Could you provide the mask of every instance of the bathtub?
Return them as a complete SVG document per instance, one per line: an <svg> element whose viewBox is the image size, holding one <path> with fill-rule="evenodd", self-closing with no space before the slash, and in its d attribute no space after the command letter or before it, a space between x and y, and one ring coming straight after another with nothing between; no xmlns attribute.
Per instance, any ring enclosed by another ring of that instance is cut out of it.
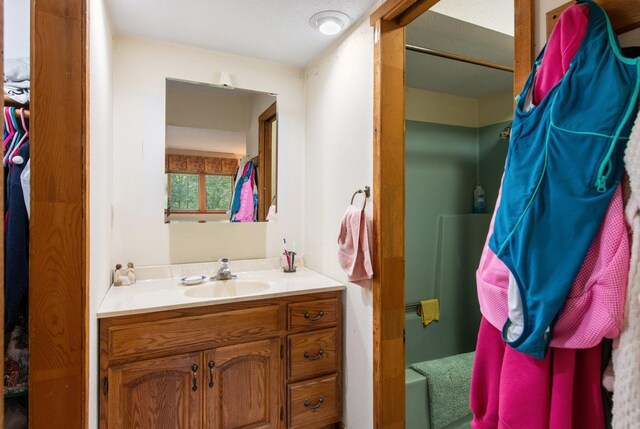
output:
<svg viewBox="0 0 640 429"><path fill-rule="evenodd" d="M406 422L405 429L431 429L428 403L429 403L426 378L421 374L409 368L405 368L406 398L405 410ZM469 413L469 415L446 426L446 429L467 429L471 428L472 413Z"/></svg>

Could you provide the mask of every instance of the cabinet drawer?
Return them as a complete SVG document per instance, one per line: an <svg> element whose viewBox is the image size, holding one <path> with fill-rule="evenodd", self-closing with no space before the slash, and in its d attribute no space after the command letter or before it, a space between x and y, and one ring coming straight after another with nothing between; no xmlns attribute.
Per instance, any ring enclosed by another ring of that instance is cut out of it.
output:
<svg viewBox="0 0 640 429"><path fill-rule="evenodd" d="M109 358L112 359L153 353L161 351L172 351L179 348L187 348L195 350L214 345L221 342L237 339L247 339L261 336L278 331L278 323L279 305L274 305L255 308L229 311L225 312L151 322L137 323L129 325L114 326L109 328L108 335Z"/></svg>
<svg viewBox="0 0 640 429"><path fill-rule="evenodd" d="M298 383L288 384L288 417L289 423L288 427L291 429L300 428L310 429L324 426L339 420L341 415L341 405L339 393L339 385L336 373L332 375Z"/></svg>
<svg viewBox="0 0 640 429"><path fill-rule="evenodd" d="M336 324L339 309L338 306L338 300L334 298L329 299L289 304L288 309L289 329L315 327Z"/></svg>
<svg viewBox="0 0 640 429"><path fill-rule="evenodd" d="M336 328L330 328L321 330L302 333L288 336L288 343L289 359L288 374L290 379L296 379L337 371L336 344Z"/></svg>

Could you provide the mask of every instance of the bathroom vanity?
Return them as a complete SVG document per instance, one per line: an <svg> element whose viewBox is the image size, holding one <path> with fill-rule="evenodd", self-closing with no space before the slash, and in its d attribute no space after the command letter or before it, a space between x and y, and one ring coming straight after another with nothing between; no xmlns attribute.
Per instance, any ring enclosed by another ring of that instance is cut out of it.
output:
<svg viewBox="0 0 640 429"><path fill-rule="evenodd" d="M287 274L276 269L238 272L238 279L183 287L175 275L204 269L204 264L169 267L170 277L143 280L132 286L111 288L100 308L100 425L102 429L127 428L332 428L342 417L342 284L303 267L297 273ZM161 266L154 271L166 272Z"/></svg>

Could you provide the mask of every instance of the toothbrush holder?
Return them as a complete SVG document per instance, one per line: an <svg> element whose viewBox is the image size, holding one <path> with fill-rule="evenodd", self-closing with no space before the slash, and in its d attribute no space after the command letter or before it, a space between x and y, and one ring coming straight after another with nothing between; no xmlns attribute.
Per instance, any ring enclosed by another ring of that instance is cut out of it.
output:
<svg viewBox="0 0 640 429"><path fill-rule="evenodd" d="M295 259L296 252L290 251L291 252L286 252L282 254L285 256L284 261L285 265L282 270L286 273L292 273L296 272Z"/></svg>

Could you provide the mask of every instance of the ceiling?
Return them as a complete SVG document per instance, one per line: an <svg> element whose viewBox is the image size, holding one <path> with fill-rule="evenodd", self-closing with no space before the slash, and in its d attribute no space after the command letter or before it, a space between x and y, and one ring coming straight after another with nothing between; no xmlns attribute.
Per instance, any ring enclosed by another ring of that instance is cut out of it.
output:
<svg viewBox="0 0 640 429"><path fill-rule="evenodd" d="M326 36L311 28L309 22L310 17L319 11L336 10L345 13L353 23L372 8L376 0L186 0L107 0L115 32L208 49L283 63L301 67L305 66L333 43L340 36Z"/></svg>
<svg viewBox="0 0 640 429"><path fill-rule="evenodd" d="M350 17L352 24L370 11L378 0L111 0L107 0L115 32L197 47L304 67L331 45L340 36L326 36L312 29L308 23L310 17L321 10L339 10ZM513 0L492 0L489 6L487 0L441 0L429 11L410 24L407 29L407 43L455 53L509 65L513 64ZM478 98L497 91L508 90L511 86L512 74L412 52L407 52L407 85L419 88Z"/></svg>
<svg viewBox="0 0 640 429"><path fill-rule="evenodd" d="M513 67L513 37L506 34L437 13L429 11L411 23L407 28L406 43L414 45L457 54ZM408 51L406 62L406 85L411 87L475 98L481 98L498 92L511 91L513 86L513 74L511 73L475 65ZM493 17L499 22L498 15Z"/></svg>
<svg viewBox="0 0 640 429"><path fill-rule="evenodd" d="M247 134L253 124L257 135L257 116L268 106L277 101L274 95L261 92L172 79L166 79L166 102L165 121L166 129L165 142L167 149L187 151L211 152L243 155L247 153Z"/></svg>
<svg viewBox="0 0 640 429"><path fill-rule="evenodd" d="M492 0L488 3L487 0L465 0L461 2L460 0L441 0L429 10L431 11L467 22L512 36L514 35L514 0Z"/></svg>

